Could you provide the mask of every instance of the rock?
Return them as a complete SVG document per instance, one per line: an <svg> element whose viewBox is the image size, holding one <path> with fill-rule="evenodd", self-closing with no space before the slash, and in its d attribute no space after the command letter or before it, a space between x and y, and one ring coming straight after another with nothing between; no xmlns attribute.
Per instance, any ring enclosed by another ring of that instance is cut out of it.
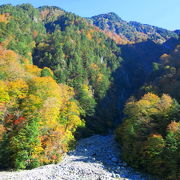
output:
<svg viewBox="0 0 180 180"><path fill-rule="evenodd" d="M121 176L118 174L116 174L116 178L120 178Z"/></svg>
<svg viewBox="0 0 180 180"><path fill-rule="evenodd" d="M89 138L83 139L78 142L75 150L68 153L64 155L63 160L59 164L53 165L55 164L43 166L32 170L28 170L17 172L0 172L0 179L3 180L11 179L12 180L55 180L113 180L117 179L122 180L123 178L126 180L137 178L140 180L140 174L136 172L131 168L127 167L127 164L121 161L118 157L120 151L118 148L113 135L105 136L96 135ZM130 173L133 178L128 178ZM144 180L148 180L144 176L143 177Z"/></svg>
<svg viewBox="0 0 180 180"><path fill-rule="evenodd" d="M123 162L122 165L123 166L127 166L127 163Z"/></svg>
<svg viewBox="0 0 180 180"><path fill-rule="evenodd" d="M111 159L113 162L118 162L118 159L114 157Z"/></svg>

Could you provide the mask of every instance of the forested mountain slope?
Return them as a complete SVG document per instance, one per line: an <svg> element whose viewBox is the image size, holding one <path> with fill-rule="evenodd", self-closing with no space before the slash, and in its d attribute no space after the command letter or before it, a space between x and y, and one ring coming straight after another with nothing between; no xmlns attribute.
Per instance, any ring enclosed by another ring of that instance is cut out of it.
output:
<svg viewBox="0 0 180 180"><path fill-rule="evenodd" d="M143 168L147 172L158 175L164 179L180 179L179 169L180 170L179 164L180 158L179 154L180 148L180 99L180 72L179 74L180 66L180 49L179 44L171 54L163 54L158 63L154 63L154 69L152 73L150 73L148 80L139 90L134 97L129 98L125 106L124 112L125 116L121 125L116 131L116 136L123 149L123 158L134 167L139 168Z"/></svg>
<svg viewBox="0 0 180 180"><path fill-rule="evenodd" d="M163 176L165 171L169 168L173 171L168 174L168 179L178 179L178 175L179 129L179 47L178 30L174 32L155 27L134 22L126 22L113 13L106 14L87 19L65 11L57 7L46 6L35 8L29 4L17 5L19 6L6 5L0 6L0 130L0 168L26 169L36 167L40 165L59 162L63 153L74 147L77 138L89 136L95 133L105 133L112 132L123 121L122 125L116 130L116 135L124 150L123 158L130 164L136 168L140 168L156 175ZM155 168L159 169L163 163L163 168L157 172ZM165 153L169 153L168 158L163 157ZM124 104L125 109L123 114Z"/></svg>
<svg viewBox="0 0 180 180"><path fill-rule="evenodd" d="M93 133L98 123L97 118L94 118L96 105L105 95L112 82L111 73L119 67L122 60L120 56L120 48L116 45L114 41L107 37L84 19L71 13L68 13L56 7L43 7L36 9L27 3L19 6L4 5L0 7L0 44L1 64L0 69L1 89L0 100L1 110L0 157L0 168L12 168L19 169L30 168L45 164L59 161L63 153L69 150L75 143L74 134L78 128L85 129L85 134Z"/></svg>
<svg viewBox="0 0 180 180"><path fill-rule="evenodd" d="M74 89L64 84L59 84L55 81L53 72L47 67L41 69L32 64L32 55L37 42L38 43L42 40L46 33L44 26L41 20L39 11L30 5L23 5L14 7L10 5L0 6L1 17L0 28L1 39L0 48L0 130L0 168L13 168L17 169L32 168L44 164L58 162L64 152L68 151L75 141L73 133L79 126L83 126L84 122L80 117L80 108L74 97L75 95Z"/></svg>

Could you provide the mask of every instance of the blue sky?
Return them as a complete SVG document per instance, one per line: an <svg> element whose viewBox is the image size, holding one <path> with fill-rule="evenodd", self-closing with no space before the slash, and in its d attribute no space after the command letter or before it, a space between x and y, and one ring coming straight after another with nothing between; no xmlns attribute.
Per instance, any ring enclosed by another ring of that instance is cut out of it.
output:
<svg viewBox="0 0 180 180"><path fill-rule="evenodd" d="M143 23L154 25L161 27L166 28L170 30L180 29L180 0L0 0L0 4L13 4L13 5L25 3L30 3L36 7L44 5L54 5L62 8L67 11L69 11L81 16L85 17L89 17L103 13L114 12L119 15L123 19L129 21L134 20Z"/></svg>

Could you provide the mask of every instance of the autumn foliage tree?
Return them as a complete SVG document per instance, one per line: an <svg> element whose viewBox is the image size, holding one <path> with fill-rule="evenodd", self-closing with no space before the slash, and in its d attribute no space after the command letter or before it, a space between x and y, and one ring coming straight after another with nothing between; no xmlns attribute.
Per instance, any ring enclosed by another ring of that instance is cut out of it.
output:
<svg viewBox="0 0 180 180"><path fill-rule="evenodd" d="M73 99L75 94L73 88L63 84L59 84L55 81L53 72L48 68L41 69L33 65L23 57L11 50L6 50L3 46L0 50L1 56L0 63L1 61L0 100L0 168L28 169L36 167L40 165L58 162L61 158L62 154L72 148L75 143L74 133L78 127L84 126L84 122L80 119L80 109L77 102Z"/></svg>
<svg viewBox="0 0 180 180"><path fill-rule="evenodd" d="M122 146L123 153L122 155L125 160L134 167L139 168L143 167L145 171L157 175L161 176L167 179L179 179L179 166L178 168L179 155L180 145L178 141L180 137L179 118L180 107L178 103L173 100L169 95L163 94L161 98L152 93L148 93L143 96L140 100L136 101L135 100L127 102L124 112L126 116L122 124L116 131L116 136L118 140ZM163 176L166 174L166 177Z"/></svg>

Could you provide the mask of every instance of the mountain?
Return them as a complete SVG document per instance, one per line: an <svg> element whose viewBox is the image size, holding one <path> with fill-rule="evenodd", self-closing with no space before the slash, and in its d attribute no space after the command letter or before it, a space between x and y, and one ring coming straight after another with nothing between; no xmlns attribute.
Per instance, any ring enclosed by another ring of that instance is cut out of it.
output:
<svg viewBox="0 0 180 180"><path fill-rule="evenodd" d="M175 30L174 32L179 35L180 35L180 30Z"/></svg>
<svg viewBox="0 0 180 180"><path fill-rule="evenodd" d="M99 133L112 133L116 128L116 136L123 149L122 156L132 166L153 174L161 176L165 179L178 179L178 166L179 138L179 86L179 57L180 52L178 35L179 31L173 32L156 27L135 22L127 22L123 20L114 13L105 14L86 19L57 7L46 6L35 8L29 4L16 5L18 6L6 5L0 6L0 169L29 169L45 164L56 163L61 159L63 154L73 148L77 139ZM165 177L169 168L168 178Z"/></svg>
<svg viewBox="0 0 180 180"><path fill-rule="evenodd" d="M144 170L149 173L160 176L163 179L169 180L173 179L177 180L180 178L178 161L179 162L180 158L178 154L180 150L180 146L179 142L180 138L180 93L180 47L179 45L169 54L163 54L160 59L159 63L153 63L153 70L148 80L142 87L138 89L140 96L136 95L130 98L126 103L124 107L124 118L122 123L118 129L116 129L116 135L117 139L121 145L123 151L122 156L126 161L129 164L133 167Z"/></svg>
<svg viewBox="0 0 180 180"><path fill-rule="evenodd" d="M84 137L99 132L105 132L107 128L111 128L113 123L109 123L96 114L96 107L105 96L113 80L111 75L120 65L122 61L120 50L116 43L99 30L98 28L88 23L86 19L56 7L47 7L35 8L29 4L16 5L18 6L6 5L0 6L0 169L6 169L10 168L17 169L33 168L45 164L58 162L61 158L62 154L66 152L74 146L76 141L76 137ZM100 106L99 110L104 111Z"/></svg>
<svg viewBox="0 0 180 180"><path fill-rule="evenodd" d="M162 28L145 24L142 24L138 22L132 21L128 22L123 20L116 14L112 12L105 14L103 14L91 17L90 20L94 25L98 27L102 30L108 33L110 32L114 34L118 35L116 38L118 43L118 36L122 39L119 43L122 44L131 43L135 43L145 41L149 39L155 42L155 43L159 43L161 44L171 38L178 38L178 36L176 32L167 30Z"/></svg>
<svg viewBox="0 0 180 180"><path fill-rule="evenodd" d="M51 22L55 20L60 16L64 14L65 14L65 10L62 9L58 7L54 6L42 6L37 9L40 11L40 16L42 21L45 22Z"/></svg>

